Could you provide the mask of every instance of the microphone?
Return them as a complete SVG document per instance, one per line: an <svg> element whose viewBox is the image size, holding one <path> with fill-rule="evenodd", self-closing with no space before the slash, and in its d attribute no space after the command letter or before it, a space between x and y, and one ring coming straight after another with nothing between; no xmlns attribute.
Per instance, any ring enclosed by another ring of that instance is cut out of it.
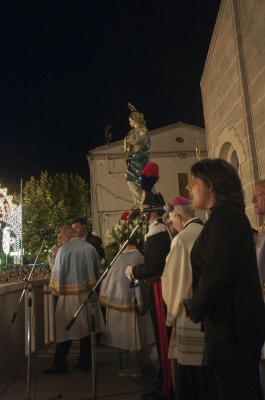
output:
<svg viewBox="0 0 265 400"><path fill-rule="evenodd" d="M174 205L171 203L167 203L163 206L150 208L145 208L137 209L133 210L131 215L137 215L152 212L159 211L172 212L174 209Z"/></svg>

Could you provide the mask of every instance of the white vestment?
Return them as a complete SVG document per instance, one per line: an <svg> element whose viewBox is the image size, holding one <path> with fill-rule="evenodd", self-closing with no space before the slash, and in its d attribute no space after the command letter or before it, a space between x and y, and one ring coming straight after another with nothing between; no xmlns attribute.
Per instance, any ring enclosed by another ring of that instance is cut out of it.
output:
<svg viewBox="0 0 265 400"><path fill-rule="evenodd" d="M184 307L181 303L182 299L192 298L192 270L190 258L191 251L194 243L204 226L197 223L188 222L184 230L177 234L174 238L171 244L171 249L166 260L166 265L161 279L162 283L162 292L163 298L167 306L167 313L166 326L173 326L171 338L169 346L169 359L177 359L180 364L187 365L200 366L202 362L202 358L204 342L204 334L202 333L200 324L195 324L186 319Z"/></svg>
<svg viewBox="0 0 265 400"><path fill-rule="evenodd" d="M136 315L133 310L132 297L133 292L130 286L130 282L125 275L125 270L127 266L132 265L132 266L141 264L143 260L142 256L138 250L132 250L127 253L121 254L111 268L101 285L99 299L101 304L107 307L107 344L124 350L128 350L132 351L141 349L147 345L155 342L152 324L149 309L144 316ZM139 304L142 304L145 288L145 283L141 281L135 291L135 295Z"/></svg>

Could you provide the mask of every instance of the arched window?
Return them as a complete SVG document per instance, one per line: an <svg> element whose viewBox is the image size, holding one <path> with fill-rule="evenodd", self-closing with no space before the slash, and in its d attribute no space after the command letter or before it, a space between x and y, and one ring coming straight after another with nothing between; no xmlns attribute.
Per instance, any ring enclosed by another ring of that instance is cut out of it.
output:
<svg viewBox="0 0 265 400"><path fill-rule="evenodd" d="M239 168L239 163L237 155L237 153L234 149L233 145L229 142L225 142L222 146L219 155L219 157L227 161L231 164L232 164L235 169L238 170Z"/></svg>

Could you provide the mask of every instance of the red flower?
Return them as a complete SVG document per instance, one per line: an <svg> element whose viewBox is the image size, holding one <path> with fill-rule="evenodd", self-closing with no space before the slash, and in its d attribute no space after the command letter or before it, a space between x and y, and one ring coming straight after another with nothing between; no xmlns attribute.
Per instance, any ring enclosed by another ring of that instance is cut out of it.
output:
<svg viewBox="0 0 265 400"><path fill-rule="evenodd" d="M120 219L127 219L130 213L127 211L125 212L121 215Z"/></svg>

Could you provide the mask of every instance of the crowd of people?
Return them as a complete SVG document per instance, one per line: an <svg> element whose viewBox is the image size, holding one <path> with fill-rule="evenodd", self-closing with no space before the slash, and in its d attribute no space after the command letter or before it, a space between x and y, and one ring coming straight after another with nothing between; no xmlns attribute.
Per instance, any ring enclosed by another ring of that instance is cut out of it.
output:
<svg viewBox="0 0 265 400"><path fill-rule="evenodd" d="M28 276L32 267L32 264L21 267L23 266L11 265L4 267L2 267L0 271L0 285L9 283L25 281L25 280ZM49 278L50 276L50 267L48 262L42 262L44 263L36 264L33 272L31 277L35 280L38 279Z"/></svg>
<svg viewBox="0 0 265 400"><path fill-rule="evenodd" d="M163 218L165 202L162 195L154 190L144 191L141 201L141 209L149 208L145 218L149 221L149 229L146 235L143 255L138 251L135 239L125 235L119 239L122 251L102 281L98 296L94 294L96 311L96 333L107 331L107 344L119 348L126 354L127 365L118 372L120 376L142 377L142 356L144 347L152 343L156 344L160 366L157 379L150 391L141 395L142 399L215 400L261 400L265 391L265 310L263 294L265 286L265 180L256 184L253 197L254 211L264 221L254 241L252 228L245 212L245 204L242 186L237 172L232 165L221 159L205 159L194 164L191 169L191 179L187 186L190 200L179 195L172 202L174 209L169 214L167 224ZM85 220L76 217L71 225L61 227L58 236L58 241L50 255L52 271L50 289L58 299L55 312L57 344L52 366L44 370L45 374L67 373L67 356L73 340L80 340L80 353L76 367L86 371L90 369L91 359L90 330L89 325L90 307L84 307L73 328L66 332L65 327L99 278L100 269L104 262L104 251L101 239L88 233ZM208 218L205 223L196 215L196 209L206 210ZM108 310L104 319L102 312L103 305Z"/></svg>

